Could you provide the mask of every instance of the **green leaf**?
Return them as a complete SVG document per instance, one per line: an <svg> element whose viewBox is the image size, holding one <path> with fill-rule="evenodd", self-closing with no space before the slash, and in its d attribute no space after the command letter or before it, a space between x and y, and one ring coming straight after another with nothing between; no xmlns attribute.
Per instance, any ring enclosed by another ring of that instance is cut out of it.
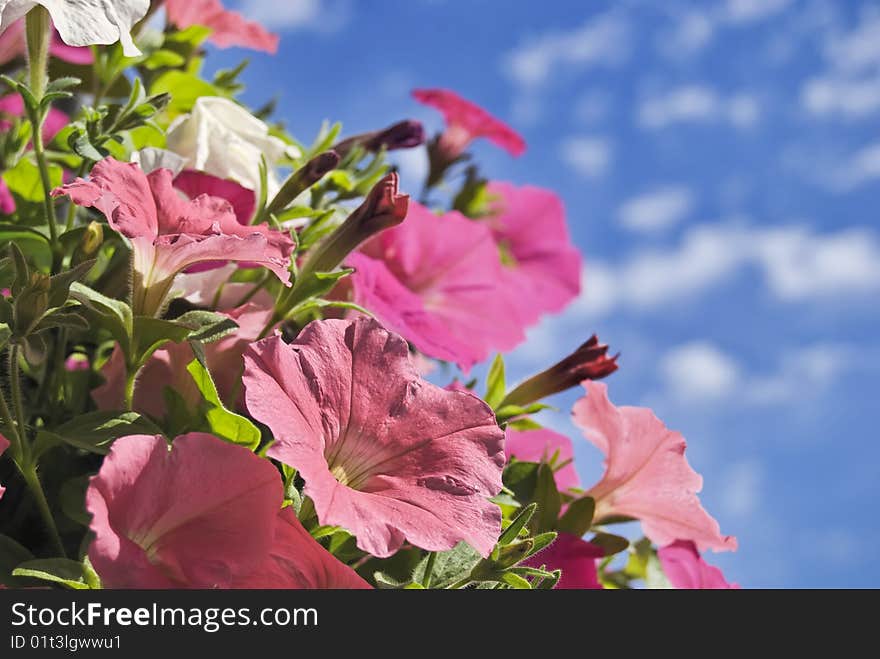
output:
<svg viewBox="0 0 880 659"><path fill-rule="evenodd" d="M503 480L504 486L511 490L518 501L523 502L527 502L532 501L537 482L537 476L538 464L536 463L515 460L510 462L504 470L503 475Z"/></svg>
<svg viewBox="0 0 880 659"><path fill-rule="evenodd" d="M501 581L515 589L531 589L531 584L526 579L511 571L506 571L501 576Z"/></svg>
<svg viewBox="0 0 880 659"><path fill-rule="evenodd" d="M107 454L112 443L116 438L128 435L162 435L162 430L145 417L135 412L97 411L78 416L51 430L41 432L49 432L72 446L97 454Z"/></svg>
<svg viewBox="0 0 880 659"><path fill-rule="evenodd" d="M460 542L453 549L436 553L431 574L431 588L444 588L467 577L481 559L480 554L466 543ZM414 571L412 581L419 583L424 583L425 571L428 561L428 556L425 556Z"/></svg>
<svg viewBox="0 0 880 659"><path fill-rule="evenodd" d="M12 334L10 327L7 323L0 323L0 353L4 349L10 338Z"/></svg>
<svg viewBox="0 0 880 659"><path fill-rule="evenodd" d="M198 341L203 344L214 342L233 332L238 328L238 324L229 317L221 313L199 310L195 310L185 313L173 321L190 329L187 339L191 341Z"/></svg>
<svg viewBox="0 0 880 659"><path fill-rule="evenodd" d="M49 298L49 308L61 307L67 300L69 296L69 292L72 284L84 278L96 263L95 258L84 262L66 271L51 277L50 281Z"/></svg>
<svg viewBox="0 0 880 659"><path fill-rule="evenodd" d="M70 288L71 296L82 304L88 310L88 314L96 325L108 331L120 345L125 355L130 355L131 349L131 340L133 329L133 321L131 309L126 303L108 297L76 281Z"/></svg>
<svg viewBox="0 0 880 659"><path fill-rule="evenodd" d="M86 474L64 481L60 487L58 496L62 512L71 520L83 526L88 526L92 516L86 511L85 504L85 496L89 482L89 478Z"/></svg>
<svg viewBox="0 0 880 659"><path fill-rule="evenodd" d="M44 192L38 166L28 158L21 158L16 165L3 173L3 177L10 191L16 196L17 200L41 205L44 201ZM60 186L62 182L63 171L60 166L49 164L50 187L54 188Z"/></svg>
<svg viewBox="0 0 880 659"><path fill-rule="evenodd" d="M10 587L21 587L27 585L27 582L20 578L13 577L12 572L19 565L34 558L30 551L8 536L0 534L0 584Z"/></svg>
<svg viewBox="0 0 880 659"><path fill-rule="evenodd" d="M577 499L570 503L566 511L559 520L557 529L579 537L587 533L592 525L592 522L595 510L595 501L592 497L587 496Z"/></svg>
<svg viewBox="0 0 880 659"><path fill-rule="evenodd" d="M538 468L534 500L538 505L538 510L535 527L535 531L548 531L556 528L561 506L561 498L557 489L553 470L547 463L541 463Z"/></svg>
<svg viewBox="0 0 880 659"><path fill-rule="evenodd" d="M192 330L191 328L178 322L147 316L136 316L133 321L133 339L132 362L139 367L159 348L167 342L179 343L185 341L189 336Z"/></svg>
<svg viewBox="0 0 880 659"><path fill-rule="evenodd" d="M538 430L543 428L543 426L530 418L521 418L508 422L506 427L513 430L520 431Z"/></svg>
<svg viewBox="0 0 880 659"><path fill-rule="evenodd" d="M73 590L89 589L83 565L79 562L64 558L52 558L50 559L39 559L27 561L19 565L13 572L13 576L34 578L60 584Z"/></svg>
<svg viewBox="0 0 880 659"><path fill-rule="evenodd" d="M207 404L205 415L212 432L219 437L233 443L243 445L253 450L259 445L261 437L260 430L248 419L229 410L223 405L211 376L204 363L198 357L187 365L187 370L191 375Z"/></svg>
<svg viewBox="0 0 880 659"><path fill-rule="evenodd" d="M511 543L518 538L520 533L529 522L538 508L538 504L532 503L522 509L519 513L510 523L500 536L497 544L502 545L506 545Z"/></svg>
<svg viewBox="0 0 880 659"><path fill-rule="evenodd" d="M487 376L487 386L486 393L484 397L485 402L492 408L496 408L503 399L506 392L505 371L505 367L502 355L497 353L492 363Z"/></svg>
<svg viewBox="0 0 880 659"><path fill-rule="evenodd" d="M606 556L612 556L622 551L626 550L629 546L629 541L624 537L606 533L598 532L589 542L600 547L604 550Z"/></svg>
<svg viewBox="0 0 880 659"><path fill-rule="evenodd" d="M533 545L528 555L529 556L533 555L542 550L554 542L558 535L557 532L547 532L538 534L532 538L533 541Z"/></svg>
<svg viewBox="0 0 880 659"><path fill-rule="evenodd" d="M184 113L190 112L198 98L204 96L224 96L221 90L193 74L177 70L171 70L160 75L153 83L150 89L151 94L168 93L172 98L166 110L170 119Z"/></svg>

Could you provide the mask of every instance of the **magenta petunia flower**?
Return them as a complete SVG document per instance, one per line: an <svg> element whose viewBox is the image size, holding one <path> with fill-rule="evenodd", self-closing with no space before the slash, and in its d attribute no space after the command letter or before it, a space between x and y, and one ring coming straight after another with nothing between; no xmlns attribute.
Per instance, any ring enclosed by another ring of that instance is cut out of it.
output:
<svg viewBox="0 0 880 659"><path fill-rule="evenodd" d="M421 103L433 107L441 112L447 125L445 132L440 136L440 147L447 156L449 160L453 160L465 150L471 141L477 138L486 138L515 156L519 156L525 151L526 145L522 137L506 124L475 104L463 98L451 90L441 89L417 89L412 92L413 97Z"/></svg>
<svg viewBox="0 0 880 659"><path fill-rule="evenodd" d="M573 409L573 419L591 442L606 455L606 470L602 480L587 492L596 502L595 518L598 524L604 519L621 516L640 519L645 535L659 545L666 545L679 539L692 541L702 550L736 550L737 544L735 537L721 535L718 523L702 508L697 493L702 489L702 478L690 467L684 454L686 443L680 433L670 431L648 408L616 407L608 400L606 385L586 380L583 384L587 394L576 402Z"/></svg>
<svg viewBox="0 0 880 659"><path fill-rule="evenodd" d="M500 492L504 436L487 404L471 394L443 389L421 379L410 361L406 341L381 327L375 320L363 317L353 320L312 321L289 346L277 336L252 344L245 354L245 395L248 412L271 429L275 440L267 454L299 470L321 524L342 526L356 535L358 547L375 556L386 557L396 552L405 541L431 551L448 550L463 540L486 557L492 550L500 531L500 509L487 499Z"/></svg>
<svg viewBox="0 0 880 659"><path fill-rule="evenodd" d="M16 208L14 197L3 179L0 177L0 213L7 214L12 214Z"/></svg>
<svg viewBox="0 0 880 659"><path fill-rule="evenodd" d="M256 208L256 197L254 192L229 179L223 179L204 172L193 170L184 170L175 177L173 182L174 188L182 192L190 199L195 199L204 194L213 197L224 199L229 202L232 207L238 222L243 225L249 225Z"/></svg>
<svg viewBox="0 0 880 659"><path fill-rule="evenodd" d="M400 334L427 356L457 363L464 370L487 358L492 351L505 351L513 348L525 338L507 293L497 249L488 228L454 211L440 216L411 201L406 221L379 234L346 259L346 263L357 270L351 278L354 300L369 310L387 326Z"/></svg>
<svg viewBox="0 0 880 659"><path fill-rule="evenodd" d="M20 95L16 94L11 94L0 98L0 131L6 131L10 129L12 124L8 119L4 119L4 115L7 117L22 117L25 113L24 102ZM44 142L48 143L69 123L69 117L63 112L53 107L54 108L50 108L43 125L42 133Z"/></svg>
<svg viewBox="0 0 880 659"><path fill-rule="evenodd" d="M573 448L571 440L566 436L548 429L540 429L521 431L507 429L506 434L505 450L509 460L512 456L519 460L529 462L548 462L555 457L554 464L559 467L554 470L555 482L558 490L563 491L579 487L580 483L579 477L573 463Z"/></svg>
<svg viewBox="0 0 880 659"><path fill-rule="evenodd" d="M564 207L560 198L551 191L532 186L516 187L509 183L493 182L488 185L488 191L494 198L492 214L482 219L489 226L501 252L505 275L509 283L510 293L523 322L529 324L536 322L542 313L562 311L580 292L581 256L572 242L566 224Z"/></svg>
<svg viewBox="0 0 880 659"><path fill-rule="evenodd" d="M2 455L9 446L9 441L0 433L0 455ZM0 499L5 492L5 488L0 483Z"/></svg>
<svg viewBox="0 0 880 659"><path fill-rule="evenodd" d="M239 46L273 54L277 51L279 40L278 35L270 33L258 23L246 20L240 13L225 9L220 0L167 0L166 5L169 22L181 29L196 25L206 26L211 29L210 41L221 48Z"/></svg>
<svg viewBox="0 0 880 659"><path fill-rule="evenodd" d="M664 572L672 585L678 589L739 589L739 585L728 583L720 569L705 562L693 542L689 541L678 540L667 546L659 549L657 553Z"/></svg>
<svg viewBox="0 0 880 659"><path fill-rule="evenodd" d="M106 588L247 588L259 583L264 587L269 570L277 588L351 587L362 580L318 545L299 525L294 515L281 511L283 489L279 474L272 464L243 448L204 433L191 433L178 437L170 447L162 436L135 435L117 439L97 475L92 478L86 494L86 508L93 515L90 527L95 536L88 555Z"/></svg>
<svg viewBox="0 0 880 659"><path fill-rule="evenodd" d="M596 560L604 557L603 549L571 534L562 532L558 534L557 538L551 545L524 561L524 565L539 568L543 565L549 571L560 569L562 573L561 578L554 588L559 589L603 589L597 574Z"/></svg>
<svg viewBox="0 0 880 659"><path fill-rule="evenodd" d="M240 325L234 332L217 341L204 346L207 365L222 400L231 407L236 407L242 393L241 380L243 369L242 355L246 347L258 337L273 315L274 299L265 290L258 293L251 301L234 308L229 308L244 296L250 286L243 284L226 284L218 302L218 309ZM167 412L166 401L163 392L166 387L171 388L186 402L195 407L202 400L202 396L186 367L195 358L188 342L166 344L152 354L141 370L135 382L133 409L157 419L163 419ZM123 408L126 371L123 354L117 345L101 372L106 382L92 391L92 398L100 410L118 410Z"/></svg>
<svg viewBox="0 0 880 659"><path fill-rule="evenodd" d="M137 314L152 315L161 310L177 273L192 265L208 261L246 261L259 264L269 269L285 284L290 284L289 261L294 242L284 232L272 230L266 225L243 226L237 221L231 205L225 200L205 195L186 201L173 189L171 171L160 168L146 176L135 163L121 163L112 158L107 158L94 166L89 180L79 179L53 191L53 196L69 195L75 204L97 208L106 216L111 227L131 240L134 257L133 306Z"/></svg>

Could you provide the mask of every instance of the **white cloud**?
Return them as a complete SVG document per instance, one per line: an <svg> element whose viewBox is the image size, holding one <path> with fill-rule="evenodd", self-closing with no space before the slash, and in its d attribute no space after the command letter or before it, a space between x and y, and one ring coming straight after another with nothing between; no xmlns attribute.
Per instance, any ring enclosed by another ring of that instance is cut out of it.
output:
<svg viewBox="0 0 880 659"><path fill-rule="evenodd" d="M612 160L612 150L611 143L605 138L597 136L580 135L566 138L560 145L559 150L560 156L564 163L573 169L581 176L585 178L598 178L606 172Z"/></svg>
<svg viewBox="0 0 880 659"><path fill-rule="evenodd" d="M590 19L579 27L572 30L553 31L525 41L515 49L507 53L503 59L503 70L514 82L525 87L533 87L543 85L559 67L583 68L593 65L609 65L620 61L626 56L629 40L629 26L618 13L609 12Z"/></svg>
<svg viewBox="0 0 880 659"><path fill-rule="evenodd" d="M737 127L749 127L759 119L760 109L757 100L752 96L745 94L736 94L724 99L712 89L703 85L685 85L643 100L639 107L638 114L639 123L644 127L651 129L659 129L675 123L728 121Z"/></svg>
<svg viewBox="0 0 880 659"><path fill-rule="evenodd" d="M880 64L880 12L874 11L864 13L858 25L852 31L831 36L826 44L825 53L826 57L833 66L841 71L858 72Z"/></svg>
<svg viewBox="0 0 880 659"><path fill-rule="evenodd" d="M880 142L875 142L864 147L850 156L836 167L826 180L832 187L842 191L852 190L866 183L880 179Z"/></svg>
<svg viewBox="0 0 880 659"><path fill-rule="evenodd" d="M727 0L722 12L722 17L734 24L747 24L768 18L784 10L791 4L791 0Z"/></svg>
<svg viewBox="0 0 880 659"><path fill-rule="evenodd" d="M635 231L650 232L662 230L676 224L689 214L694 204L693 195L688 188L681 186L666 186L632 198L624 202L618 210L618 217L621 224L628 229Z"/></svg>
<svg viewBox="0 0 880 659"><path fill-rule="evenodd" d="M880 76L861 79L850 79L842 77L826 76L811 79L804 84L801 94L802 104L808 112L822 117L838 115L847 118L858 118L875 115L880 109Z"/></svg>
<svg viewBox="0 0 880 659"><path fill-rule="evenodd" d="M239 11L250 20L258 21L268 28L279 30L311 29L321 32L332 33L337 32L347 25L351 17L352 11L351 1L346 0L244 0L239 5Z"/></svg>
<svg viewBox="0 0 880 659"><path fill-rule="evenodd" d="M704 48L711 40L715 31L715 26L710 16L696 12L684 14L679 20L673 33L661 42L661 46L670 54L683 54L690 55Z"/></svg>
<svg viewBox="0 0 880 659"><path fill-rule="evenodd" d="M687 230L679 244L669 249L656 248L637 252L618 265L593 261L588 264L578 309L586 315L603 315L618 309L633 311L647 311L702 295L749 268L757 270L770 294L782 301L792 302L876 293L880 291L880 239L874 230L863 228L850 229L831 234L820 234L805 226L793 225L779 228L753 227L735 221L709 225L695 226Z"/></svg>
<svg viewBox="0 0 880 659"><path fill-rule="evenodd" d="M660 362L660 370L667 392L679 399L690 401L705 399L717 399L730 395L734 390L740 378L739 368L735 361L709 342L703 341L696 341L675 347L666 353Z"/></svg>
<svg viewBox="0 0 880 659"><path fill-rule="evenodd" d="M770 406L801 402L807 395L820 395L847 373L859 366L856 349L847 345L831 343L817 343L783 351L772 368L762 372L748 372L737 359L712 342L700 340L673 347L659 360L658 375L661 389L659 397L679 404L706 403L722 403L726 406Z"/></svg>

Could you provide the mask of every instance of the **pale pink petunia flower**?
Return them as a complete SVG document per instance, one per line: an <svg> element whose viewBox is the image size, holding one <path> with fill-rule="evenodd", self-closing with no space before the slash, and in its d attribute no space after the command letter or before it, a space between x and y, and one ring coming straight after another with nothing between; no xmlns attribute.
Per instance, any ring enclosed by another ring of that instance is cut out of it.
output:
<svg viewBox="0 0 880 659"><path fill-rule="evenodd" d="M12 123L5 117L21 117L25 115L24 101L19 94L11 94L0 98L0 131L10 130ZM53 107L49 109L43 125L42 133L44 142L49 143L69 122L69 117L63 112Z"/></svg>
<svg viewBox="0 0 880 659"><path fill-rule="evenodd" d="M16 208L14 197L3 179L0 177L0 213L6 214L8 215L13 213Z"/></svg>
<svg viewBox="0 0 880 659"><path fill-rule="evenodd" d="M253 344L245 353L245 395L248 412L271 429L275 440L267 455L298 469L321 524L341 526L356 535L358 548L378 557L391 556L407 541L429 551L449 550L462 540L485 556L491 552L500 531L500 509L488 499L501 491L504 435L488 405L470 393L447 391L419 378L410 360L406 342L368 317L351 320L312 321L289 346L278 335Z"/></svg>
<svg viewBox="0 0 880 659"><path fill-rule="evenodd" d="M289 259L294 244L289 235L263 225L243 226L237 221L231 205L225 200L205 195L187 201L173 189L171 171L159 168L146 176L135 163L122 163L108 157L93 167L89 180L79 179L53 191L53 196L69 195L75 204L97 208L106 216L111 227L131 240L134 256L133 306L136 314L153 315L161 310L177 273L195 264L210 261L245 261L259 264L270 270L285 284L290 284Z"/></svg>
<svg viewBox="0 0 880 659"><path fill-rule="evenodd" d="M739 585L728 583L720 569L705 562L692 541L677 540L671 544L658 550L657 554L665 575L676 589L739 589Z"/></svg>
<svg viewBox="0 0 880 659"><path fill-rule="evenodd" d="M420 204L411 202L406 220L398 226L385 230L348 257L345 263L356 270L351 279L354 301L368 309L387 326L414 344L417 349L431 357L457 363L464 370L487 358L492 351L508 351L524 340L523 329L507 294L498 252L488 228L453 211L439 217Z"/></svg>
<svg viewBox="0 0 880 659"><path fill-rule="evenodd" d="M273 315L275 299L265 291L261 291L245 304L233 306L244 297L250 286L246 284L226 284L218 300L217 308L240 326L232 333L204 346L207 365L222 400L230 407L237 407L242 394L241 377L243 370L242 354L248 345L256 340ZM133 409L157 419L165 418L167 411L164 389L169 387L186 403L195 408L203 398L186 367L195 357L188 342L168 343L153 353L139 372L134 388ZM92 391L92 396L98 408L104 410L122 410L126 373L123 355L118 345L100 371L106 382Z"/></svg>
<svg viewBox="0 0 880 659"><path fill-rule="evenodd" d="M566 436L548 429L538 429L521 431L513 430L508 428L506 432L505 450L508 458L514 457L518 460L528 462L548 462L555 457L554 463L558 468L554 469L554 477L558 491L566 491L580 486L580 480L573 463L573 448L571 440Z"/></svg>
<svg viewBox="0 0 880 659"><path fill-rule="evenodd" d="M167 0L166 5L169 22L181 29L196 25L206 26L211 29L209 40L220 48L238 46L273 54L278 50L279 36L269 32L257 22L247 20L238 12L225 9L220 0Z"/></svg>
<svg viewBox="0 0 880 659"><path fill-rule="evenodd" d="M488 192L494 199L491 206L491 213L480 220L489 226L501 252L505 275L509 283L510 295L524 323L532 324L544 313L561 311L580 294L581 262L580 252L573 244L566 225L565 212L561 199L552 191L532 186L517 187L509 183L493 182L488 185Z"/></svg>
<svg viewBox="0 0 880 659"><path fill-rule="evenodd" d="M412 92L413 97L419 102L439 110L443 115L447 126L440 138L440 147L449 159L453 160L465 150L472 140L479 138L486 138L515 156L519 156L525 151L526 145L522 137L506 124L475 104L463 98L451 90L441 89L417 89Z"/></svg>
<svg viewBox="0 0 880 659"><path fill-rule="evenodd" d="M718 522L703 509L697 494L702 488L702 478L689 465L684 454L686 443L681 434L667 429L650 409L624 406L616 407L608 399L606 386L602 383L586 381L582 384L588 393L573 405L573 420L591 442L604 453L606 470L601 480L586 493L596 501L595 519L599 524L604 519L622 516L640 519L645 535L660 546L680 539L693 541L703 552L709 547L716 551L737 549L735 537L721 535Z"/></svg>
<svg viewBox="0 0 880 659"><path fill-rule="evenodd" d="M547 571L560 569L562 573L561 578L554 588L559 589L603 589L598 577L596 561L604 556L604 552L602 548L592 544L572 534L561 532L552 544L526 560L522 564L532 567L539 568L543 565Z"/></svg>
<svg viewBox="0 0 880 659"><path fill-rule="evenodd" d="M0 433L0 455L2 455L9 446L9 441ZM5 488L0 483L0 499L5 492Z"/></svg>
<svg viewBox="0 0 880 659"><path fill-rule="evenodd" d="M269 587L264 576L270 571L276 588L331 588L364 587L361 579L311 539L291 513L280 510L284 492L279 474L270 462L247 450L204 433L190 433L176 438L170 447L162 436L134 435L116 439L98 474L91 479L86 495L86 508L93 516L90 526L95 538L89 550L90 559L106 588L230 588Z"/></svg>

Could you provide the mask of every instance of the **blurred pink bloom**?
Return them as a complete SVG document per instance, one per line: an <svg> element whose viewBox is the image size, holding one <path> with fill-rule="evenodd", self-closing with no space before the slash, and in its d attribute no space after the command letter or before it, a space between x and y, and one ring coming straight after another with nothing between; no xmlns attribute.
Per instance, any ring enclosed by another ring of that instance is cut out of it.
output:
<svg viewBox="0 0 880 659"><path fill-rule="evenodd" d="M384 231L363 245L358 253L350 254L345 263L357 269L351 279L354 301L368 309L387 326L400 334L427 356L455 362L464 370L483 360L494 350L505 351L513 348L525 338L505 289L501 264L494 241L487 227L454 212L439 216L417 203L411 202L406 220L400 225Z"/></svg>
<svg viewBox="0 0 880 659"><path fill-rule="evenodd" d="M720 569L706 563L700 555L694 543L690 541L677 540L671 544L658 550L658 556L664 572L672 585L678 589L738 589L739 585L728 583Z"/></svg>
<svg viewBox="0 0 880 659"><path fill-rule="evenodd" d="M482 220L488 224L501 251L511 295L521 317L521 322L528 324L535 323L543 312L560 312L580 293L581 261L580 253L572 243L566 224L565 212L561 199L551 191L532 186L516 187L510 183L494 182L488 185L488 193L497 198L492 207L493 213Z"/></svg>
<svg viewBox="0 0 880 659"><path fill-rule="evenodd" d="M693 541L700 549L735 550L738 545L734 537L721 535L717 521L704 510L697 495L702 487L702 478L690 467L684 454L687 443L681 435L666 428L650 409L634 407L615 407L608 399L606 385L586 380L583 384L587 394L576 402L573 409L573 419L591 442L606 455L606 471L601 481L587 493L596 500L595 518L598 524L605 518L622 516L640 519L645 535L659 545L668 544L678 539Z"/></svg>
<svg viewBox="0 0 880 659"><path fill-rule="evenodd" d="M335 558L310 535L298 520L292 509L288 507L281 511L276 519L274 542L268 560L262 563L255 573L235 583L235 588L260 589L371 589L372 587L351 569Z"/></svg>
<svg viewBox="0 0 880 659"><path fill-rule="evenodd" d="M271 463L247 450L204 433L190 433L177 438L170 448L162 436L137 435L120 438L114 443L97 476L92 478L86 496L86 507L93 517L90 527L96 536L88 552L105 588L333 588L363 587L367 585L354 573L317 544L302 527L290 510L281 511L283 492L280 476Z"/></svg>
<svg viewBox="0 0 880 659"><path fill-rule="evenodd" d="M0 131L4 131L9 130L13 123L2 117L22 117L25 113L24 102L20 95L16 94L11 94L0 98ZM54 108L50 108L43 125L42 133L44 142L49 143L61 129L65 127L69 121L69 117L63 112Z"/></svg>
<svg viewBox="0 0 880 659"><path fill-rule="evenodd" d="M555 465L567 463L563 467L555 470L554 475L557 489L564 491L580 486L580 480L573 463L573 448L571 440L562 434L546 429L541 429L522 431L507 429L506 434L505 450L509 460L512 457L524 462L548 462L556 455Z"/></svg>
<svg viewBox="0 0 880 659"><path fill-rule="evenodd" d="M417 89L412 92L413 97L419 102L437 109L443 114L447 127L440 139L440 146L449 160L453 160L464 151L472 140L483 136L515 156L520 156L525 150L526 146L522 137L506 124L475 104L461 97L453 91L444 89Z"/></svg>
<svg viewBox="0 0 880 659"><path fill-rule="evenodd" d="M25 58L27 50L25 35L25 19L19 19L8 26L0 35L0 66L20 57ZM93 63L93 54L90 48L84 47L69 46L62 41L57 31L53 29L49 49L51 55L69 63L81 65L88 65Z"/></svg>
<svg viewBox="0 0 880 659"><path fill-rule="evenodd" d="M248 288L246 284L226 284L218 303L218 308L237 323L240 327L218 341L204 345L207 365L222 400L231 407L236 407L241 396L242 355L246 347L257 338L272 316L275 300L264 290L245 304L235 308L228 308L244 296ZM135 383L133 409L161 420L168 413L163 389L168 386L192 407L196 407L203 398L186 367L194 358L189 342L167 344L152 354L141 370ZM122 354L117 345L101 372L106 382L92 391L92 396L98 408L104 410L122 410L126 371Z"/></svg>
<svg viewBox="0 0 880 659"><path fill-rule="evenodd" d="M7 214L11 214L15 211L16 207L15 201L11 192L3 179L0 177L0 213Z"/></svg>
<svg viewBox="0 0 880 659"><path fill-rule="evenodd" d="M79 354L71 355L65 360L65 370L69 372L82 371L89 370L90 366L89 360L85 355Z"/></svg>
<svg viewBox="0 0 880 659"><path fill-rule="evenodd" d="M9 446L9 441L0 433L0 455L2 455ZM0 498L1 500L5 492L5 488L0 483Z"/></svg>
<svg viewBox="0 0 880 659"><path fill-rule="evenodd" d="M172 186L172 172L160 168L146 176L135 163L121 163L112 158L106 158L94 166L89 180L79 179L53 191L53 196L69 195L76 204L97 208L106 216L111 227L131 240L134 256L134 285L133 304L136 314L153 315L161 309L177 273L194 264L209 261L245 261L257 263L269 269L286 285L290 284L289 258L294 244L288 235L264 225L243 226L237 221L231 205L225 200L205 195L189 201L182 199Z"/></svg>
<svg viewBox="0 0 880 659"><path fill-rule="evenodd" d="M343 526L357 536L357 546L377 557L391 556L407 541L429 551L448 550L463 540L485 556L491 552L500 531L500 509L487 499L500 491L503 463L503 431L498 427L491 409L483 401L468 393L447 391L421 379L410 362L407 343L368 317L354 320L312 321L289 346L277 336L252 344L245 354L244 382L248 412L271 429L275 440L267 454L297 469L305 481L305 493L313 500L320 524Z"/></svg>
<svg viewBox="0 0 880 659"><path fill-rule="evenodd" d="M172 450L162 436L135 435L116 439L97 476L92 477L86 496L86 507L93 517L90 527L96 536L89 550L90 559L107 588L227 588L259 567L273 546L275 521L283 498L282 480L273 465L248 450L204 433L192 433L176 438Z"/></svg>
<svg viewBox="0 0 880 659"><path fill-rule="evenodd" d="M604 556L603 549L572 534L561 532L550 546L527 559L523 564L527 566L538 568L544 565L546 570L551 571L558 569L562 570L562 575L555 589L603 589L597 574L596 560Z"/></svg>
<svg viewBox="0 0 880 659"><path fill-rule="evenodd" d="M239 46L273 54L278 50L279 36L269 32L258 23L246 20L240 13L225 9L220 0L165 0L169 22L182 29L195 25L202 25L211 29L210 41L221 48Z"/></svg>

